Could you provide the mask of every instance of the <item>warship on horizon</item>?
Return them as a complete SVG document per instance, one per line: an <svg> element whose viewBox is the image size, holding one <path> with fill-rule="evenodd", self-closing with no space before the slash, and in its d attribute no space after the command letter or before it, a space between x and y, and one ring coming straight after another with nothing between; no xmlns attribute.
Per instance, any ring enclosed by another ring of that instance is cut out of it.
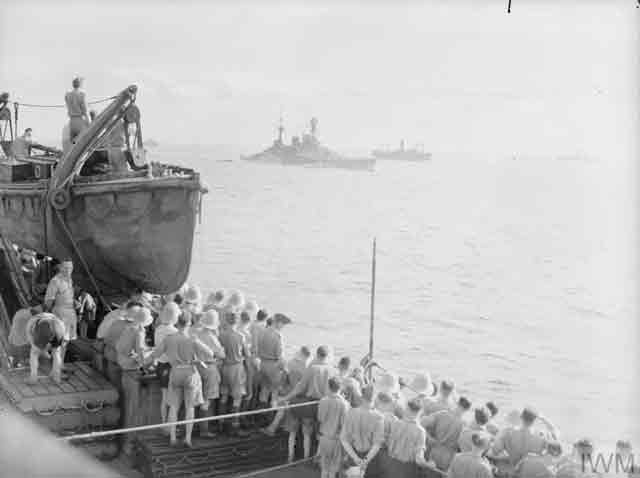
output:
<svg viewBox="0 0 640 478"><path fill-rule="evenodd" d="M297 136L293 136L289 145L285 144L283 138L285 132L281 117L278 129L278 136L273 142L272 146L262 152L248 156L240 156L243 160L263 163L328 168L336 168L356 170L374 170L376 158L349 158L332 151L320 143L316 136L318 120L313 117L310 122L310 132L302 135L302 140Z"/></svg>

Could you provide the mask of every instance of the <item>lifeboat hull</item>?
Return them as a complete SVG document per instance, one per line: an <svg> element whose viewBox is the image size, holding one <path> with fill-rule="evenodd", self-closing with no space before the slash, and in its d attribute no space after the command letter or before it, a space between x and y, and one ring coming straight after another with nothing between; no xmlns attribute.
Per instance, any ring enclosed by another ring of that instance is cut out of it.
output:
<svg viewBox="0 0 640 478"><path fill-rule="evenodd" d="M69 257L74 260L74 280L77 285L90 291L94 290L90 276L95 279L103 295L113 295L130 292L134 287L153 293L170 293L180 288L187 278L190 266L196 219L204 189L197 174L188 177L145 178L141 177L99 181L77 181L70 189L70 204L62 210L53 209L47 202L47 182L0 184L0 231L10 240L18 245L58 259Z"/></svg>

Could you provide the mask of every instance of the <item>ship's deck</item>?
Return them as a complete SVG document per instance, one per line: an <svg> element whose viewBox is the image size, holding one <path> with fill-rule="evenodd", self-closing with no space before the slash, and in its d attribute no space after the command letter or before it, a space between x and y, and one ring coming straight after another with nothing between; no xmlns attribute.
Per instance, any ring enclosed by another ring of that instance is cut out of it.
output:
<svg viewBox="0 0 640 478"><path fill-rule="evenodd" d="M28 382L29 368L24 367L0 371L0 385L17 408L23 412L32 412L41 413L54 407L62 408L74 406L80 401L87 403L115 403L118 399L118 392L106 379L84 362L65 363L65 373L69 376L57 385L49 376L41 376L48 371L47 363L43 363L37 383L33 384Z"/></svg>
<svg viewBox="0 0 640 478"><path fill-rule="evenodd" d="M318 468L313 465L306 463L305 463L269 472L260 473L255 475L256 478L298 478L302 476L306 478L316 478L320 477L320 472Z"/></svg>

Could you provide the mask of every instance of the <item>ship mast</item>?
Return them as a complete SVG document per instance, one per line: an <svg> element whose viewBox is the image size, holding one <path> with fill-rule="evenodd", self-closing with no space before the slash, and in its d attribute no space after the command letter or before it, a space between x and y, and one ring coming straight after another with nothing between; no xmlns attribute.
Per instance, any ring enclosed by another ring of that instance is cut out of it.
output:
<svg viewBox="0 0 640 478"><path fill-rule="evenodd" d="M278 134L278 141L281 145L283 141L283 135L284 131L283 120L282 112L281 111L279 119Z"/></svg>

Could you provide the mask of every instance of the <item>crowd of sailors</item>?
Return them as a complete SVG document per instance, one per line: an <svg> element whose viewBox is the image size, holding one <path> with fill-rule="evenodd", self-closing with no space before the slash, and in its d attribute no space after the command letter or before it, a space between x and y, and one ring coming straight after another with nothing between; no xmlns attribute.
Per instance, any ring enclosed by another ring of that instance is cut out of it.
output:
<svg viewBox="0 0 640 478"><path fill-rule="evenodd" d="M38 359L42 354L53 358L52 379L65 380L62 368L66 344L77 338L78 318L83 337L90 327L104 347L104 358L118 364L122 370L155 371L162 389L161 422L174 423L182 406L187 420L195 417L239 413L231 418L198 423L200 437L212 437L221 432L243 437L255 429L274 437L282 427L288 434L288 459L293 462L300 435L303 457L317 459L323 478L342 476L389 477L419 476L421 467L436 469L451 478L506 476L527 478L591 476L584 460L594 454L592 441L583 438L566 451L560 443L557 430L549 420L530 407L514 411L501 418L499 409L493 402L473 404L469 398L458 393L454 381L433 382L429 373L420 373L407 382L388 372L368 373L375 363L365 360L355 366L347 356L334 363L331 346L321 345L314 350L304 344L291 356L287 356L283 336L292 319L281 313L272 314L237 291L218 290L205 298L198 287L186 285L177 293L159 297L136 291L126 303L105 315L98 325L95 321L96 302L86 291L75 291L71 279L72 261L63 261L46 289L42 306L20 310L13 318L10 340L13 346L29 348L32 381L37 381ZM617 445L618 456L632 457L630 443L621 440ZM193 424L186 424L183 445L192 446ZM282 405L291 405L268 413L242 415L243 411L277 408ZM175 426L167 426L171 445L178 445ZM314 456L311 448L317 442Z"/></svg>

